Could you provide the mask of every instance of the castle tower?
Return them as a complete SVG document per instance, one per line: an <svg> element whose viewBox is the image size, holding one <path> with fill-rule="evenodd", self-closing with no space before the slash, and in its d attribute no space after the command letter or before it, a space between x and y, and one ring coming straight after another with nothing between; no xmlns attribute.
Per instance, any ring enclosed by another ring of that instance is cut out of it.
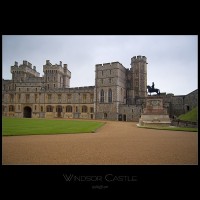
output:
<svg viewBox="0 0 200 200"><path fill-rule="evenodd" d="M133 92L133 98L138 97L146 97L147 95L147 63L148 65L147 60L145 56L133 56L135 57L131 58L131 64L132 78L133 84L132 82Z"/></svg>
<svg viewBox="0 0 200 200"><path fill-rule="evenodd" d="M67 69L67 64L64 64L64 67L62 67L62 63L61 60L59 66L58 64L52 65L49 60L46 60L46 65L43 65L44 79L45 86L47 90L51 90L57 88L68 88L70 85L71 72Z"/></svg>
<svg viewBox="0 0 200 200"><path fill-rule="evenodd" d="M13 82L22 82L27 78L35 77L39 77L40 75L41 74L36 71L36 67L34 65L32 69L32 64L28 62L25 60L23 60L23 64L22 64L18 66L18 62L15 61L14 66L11 66L11 68L12 78Z"/></svg>
<svg viewBox="0 0 200 200"><path fill-rule="evenodd" d="M70 82L71 74L67 67L67 64L64 64L63 70L64 68L63 82L63 88L69 88L70 86Z"/></svg>
<svg viewBox="0 0 200 200"><path fill-rule="evenodd" d="M113 62L111 63L98 64L96 65L95 78L95 90L94 94L95 104L95 108L94 106L95 111L96 119L104 119L117 120L118 118L119 108L119 104L124 104L125 100L126 92L126 80L125 78L126 74L126 70L122 64L118 62Z"/></svg>

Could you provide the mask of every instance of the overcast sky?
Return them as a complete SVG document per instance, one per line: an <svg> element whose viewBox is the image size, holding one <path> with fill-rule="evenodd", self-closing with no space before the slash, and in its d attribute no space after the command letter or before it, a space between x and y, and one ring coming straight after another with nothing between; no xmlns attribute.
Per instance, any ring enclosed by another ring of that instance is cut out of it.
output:
<svg viewBox="0 0 200 200"><path fill-rule="evenodd" d="M54 35L3 35L2 40L2 74L4 79L11 79L10 67L13 66L16 60L20 66L24 59L31 63L42 76L43 74L43 66L48 59L53 64L59 64L60 60L64 64L68 64L68 68L71 72L71 76L70 87L94 86L95 82L95 65L106 63L119 61L125 68L130 68L131 58L139 55L147 57L147 84L151 86L153 81L155 84L155 88L159 88L161 92L172 93L176 95L184 95L189 93L198 88L198 77L197 73L198 67L198 59L197 55L198 49L198 36L194 35L160 35L151 36L133 35L112 35L90 35L86 36Z"/></svg>

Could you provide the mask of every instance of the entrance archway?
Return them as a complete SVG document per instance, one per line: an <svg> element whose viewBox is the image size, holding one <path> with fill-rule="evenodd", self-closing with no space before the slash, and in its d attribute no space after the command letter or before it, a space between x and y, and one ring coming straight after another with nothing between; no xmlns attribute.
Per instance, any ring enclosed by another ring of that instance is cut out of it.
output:
<svg viewBox="0 0 200 200"><path fill-rule="evenodd" d="M124 113L123 117L123 121L126 121L126 115Z"/></svg>
<svg viewBox="0 0 200 200"><path fill-rule="evenodd" d="M31 118L32 116L32 109L29 107L24 107L24 118Z"/></svg>
<svg viewBox="0 0 200 200"><path fill-rule="evenodd" d="M62 110L62 106L59 105L56 107L57 117L63 117L61 116Z"/></svg>
<svg viewBox="0 0 200 200"><path fill-rule="evenodd" d="M122 114L119 114L118 117L118 121L122 121Z"/></svg>

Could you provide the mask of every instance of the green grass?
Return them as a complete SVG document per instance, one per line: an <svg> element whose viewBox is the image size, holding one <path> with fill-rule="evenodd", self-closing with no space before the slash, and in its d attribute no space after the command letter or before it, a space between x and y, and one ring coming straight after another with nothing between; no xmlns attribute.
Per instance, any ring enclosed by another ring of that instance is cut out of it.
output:
<svg viewBox="0 0 200 200"><path fill-rule="evenodd" d="M198 132L198 128L194 128L182 127L152 127L151 127L142 126L138 128L142 128L153 129L160 130L164 130L175 131L179 131L194 132Z"/></svg>
<svg viewBox="0 0 200 200"><path fill-rule="evenodd" d="M186 113L179 116L178 119L185 121L197 122L198 118L197 119L198 115L198 107L193 108L191 111L190 111Z"/></svg>
<svg viewBox="0 0 200 200"><path fill-rule="evenodd" d="M97 128L98 128L105 124L106 123L93 121L63 120L43 119L38 119L18 118L11 118L3 117L2 120L2 135L5 136L27 135L33 135L52 134L56 134L77 133L88 133L95 132Z"/></svg>

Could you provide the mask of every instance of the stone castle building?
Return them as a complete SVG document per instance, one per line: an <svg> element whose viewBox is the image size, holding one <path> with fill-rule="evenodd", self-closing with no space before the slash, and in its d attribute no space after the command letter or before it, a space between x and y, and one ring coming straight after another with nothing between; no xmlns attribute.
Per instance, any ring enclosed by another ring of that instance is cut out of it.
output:
<svg viewBox="0 0 200 200"><path fill-rule="evenodd" d="M71 73L68 68L67 63L63 65L61 60L59 64L52 65L48 59L43 67L44 76L40 77L40 73L36 72L36 67L25 60L19 67L17 62L11 67L12 79L10 80L6 80L2 79L2 115L7 117L36 118L71 118L94 119L103 119L125 121L138 121L145 103L145 98L148 96L147 91L147 60L145 56L134 56L131 60L131 68L125 68L121 63L117 62L98 64L95 67L95 86L79 87L70 88L70 83ZM182 114L196 106L197 106L198 96L198 89L187 95L175 96L172 94L160 93L164 100L164 104L168 111L170 117Z"/></svg>

